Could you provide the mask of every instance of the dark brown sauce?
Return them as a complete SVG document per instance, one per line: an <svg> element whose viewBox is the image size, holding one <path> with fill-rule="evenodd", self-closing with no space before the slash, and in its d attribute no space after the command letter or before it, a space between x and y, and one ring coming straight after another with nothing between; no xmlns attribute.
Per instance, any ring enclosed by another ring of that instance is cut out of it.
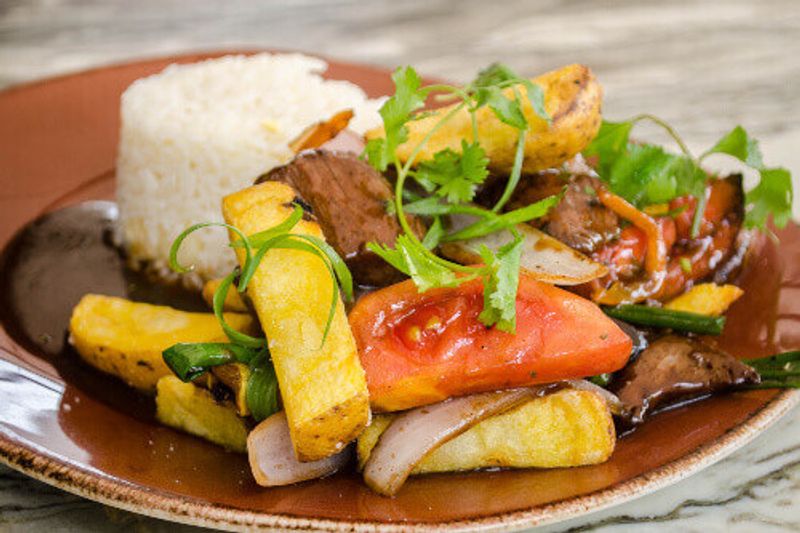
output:
<svg viewBox="0 0 800 533"><path fill-rule="evenodd" d="M121 384L117 379L95 370L82 362L67 341L69 320L72 310L84 294L92 293L124 297L132 300L167 305L186 310L207 309L198 294L186 291L180 287L155 284L143 274L127 268L124 256L112 242L118 213L116 204L108 201L90 201L49 213L35 220L19 231L0 257L0 322L13 339L27 350L49 361L66 383L71 383L107 403L139 418L152 418L152 400Z"/></svg>

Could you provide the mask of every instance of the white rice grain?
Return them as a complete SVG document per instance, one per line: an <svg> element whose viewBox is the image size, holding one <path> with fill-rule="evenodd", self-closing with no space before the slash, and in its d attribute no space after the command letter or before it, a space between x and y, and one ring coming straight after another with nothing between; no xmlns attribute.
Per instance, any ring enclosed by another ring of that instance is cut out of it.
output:
<svg viewBox="0 0 800 533"><path fill-rule="evenodd" d="M230 56L188 65L171 65L161 73L135 81L124 93L121 100L121 129L117 168L117 192L123 241L132 259L162 266L167 260L171 243L182 230L197 222L222 221L220 207L223 196L251 185L258 176L276 166L286 163L292 156L287 144L309 125L348 107L356 112L350 127L361 133L379 124L379 101L369 100L359 87L344 81L325 81L320 75L328 67L323 60L302 55L261 53L253 56ZM196 265L196 272L204 279L226 275L235 264L235 257L228 247L226 231L217 228L202 230L185 240L180 256L182 263Z"/></svg>

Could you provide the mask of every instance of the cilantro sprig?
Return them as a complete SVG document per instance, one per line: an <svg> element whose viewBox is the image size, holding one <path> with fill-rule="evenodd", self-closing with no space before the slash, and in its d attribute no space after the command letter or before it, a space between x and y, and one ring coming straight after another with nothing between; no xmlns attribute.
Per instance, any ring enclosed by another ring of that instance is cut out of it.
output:
<svg viewBox="0 0 800 533"><path fill-rule="evenodd" d="M466 88L442 84L423 86L419 75L410 67L400 67L391 75L396 90L379 111L383 121L384 137L369 140L364 155L370 164L381 172L393 166L396 175L394 200L389 210L396 214L403 231L392 247L377 243L368 243L368 248L399 270L410 276L421 292L438 287L453 287L478 278L483 279L484 301L480 319L484 324L509 332L515 331L516 297L522 241L514 227L518 223L542 216L558 201L559 197L551 197L526 208L499 215L520 180L527 131L529 126L524 110L521 88L525 89L530 106L539 117L549 123L541 87L517 75L506 65L494 64L481 72ZM518 136L514 162L503 194L491 210L471 204L477 191L489 176L488 159L478 137L477 111L487 106L501 122L518 130ZM441 258L432 251L439 243L473 238L502 230L510 230L515 239L496 252L481 250L484 265L465 266ZM423 149L437 131L465 109L471 116L472 140L462 139L460 150L444 149L421 161L417 160ZM408 158L402 162L396 150L409 140L408 123L432 115L422 110L429 96L436 92L456 101L451 107L437 115L439 119L416 145L412 147ZM473 215L477 220L471 225L452 233L445 231L442 217L457 213ZM432 216L432 225L422 240L411 230L406 214ZM405 185L410 177L428 196L414 197L410 203L405 203L410 195Z"/></svg>
<svg viewBox="0 0 800 533"><path fill-rule="evenodd" d="M770 218L776 227L783 228L790 220L793 195L791 176L787 169L766 166L757 141L740 126L736 126L709 149L696 158L678 134L669 124L651 114L643 114L622 122L604 121L597 136L584 151L584 155L598 158L598 174L610 187L612 191L639 207L668 202L677 196L690 195L698 199L692 225L692 236L697 236L703 217L707 200L706 186L710 178L700 165L713 154L724 154L735 158L748 167L759 172L759 183L745 195L745 226L766 231ZM654 122L665 129L680 147L681 154L671 153L656 145L630 142L630 132L636 124L646 120Z"/></svg>

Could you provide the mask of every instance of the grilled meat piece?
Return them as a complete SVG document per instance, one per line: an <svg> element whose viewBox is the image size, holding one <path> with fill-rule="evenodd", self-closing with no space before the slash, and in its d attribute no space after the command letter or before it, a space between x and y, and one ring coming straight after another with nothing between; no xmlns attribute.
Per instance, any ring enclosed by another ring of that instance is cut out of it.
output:
<svg viewBox="0 0 800 533"><path fill-rule="evenodd" d="M636 360L625 367L615 377L609 388L623 403L623 423L627 425L638 425L655 410L715 392L741 385L758 383L761 379L755 370L728 354L708 346L697 340L673 335L668 335L653 342Z"/></svg>
<svg viewBox="0 0 800 533"><path fill-rule="evenodd" d="M509 204L509 210L526 206L551 195L558 194L566 187L563 199L543 218L538 221L542 230L580 252L590 254L619 235L620 228L618 216L600 203L595 191L601 184L599 179L588 174L564 174L559 171L547 171L523 177Z"/></svg>
<svg viewBox="0 0 800 533"><path fill-rule="evenodd" d="M297 191L300 201L310 207L327 240L344 259L358 284L369 286L382 286L401 281L405 276L365 247L371 241L394 246L396 237L403 232L396 218L386 212L386 204L393 196L390 186L383 176L353 153L321 150L309 150L300 153L288 164L274 169L257 180L257 184L267 180L284 182L290 185ZM412 228L420 235L424 235L424 228L418 220L411 219Z"/></svg>

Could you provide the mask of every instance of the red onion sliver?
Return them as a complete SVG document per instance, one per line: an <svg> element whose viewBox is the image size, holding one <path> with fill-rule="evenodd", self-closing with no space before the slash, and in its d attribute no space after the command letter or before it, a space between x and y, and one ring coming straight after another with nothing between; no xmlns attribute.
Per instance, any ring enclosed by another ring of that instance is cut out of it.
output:
<svg viewBox="0 0 800 533"><path fill-rule="evenodd" d="M332 474L348 462L352 453L349 447L337 454L314 462L299 462L295 455L285 414L281 411L262 421L250 433L247 440L248 457L252 472L258 484L262 486L276 486L287 485Z"/></svg>
<svg viewBox="0 0 800 533"><path fill-rule="evenodd" d="M382 495L392 496L398 492L416 465L428 454L442 444L459 435L486 418L510 409L547 391L550 386L543 386L484 393L450 399L437 404L420 407L400 414L381 436L364 467L364 479L368 486Z"/></svg>

